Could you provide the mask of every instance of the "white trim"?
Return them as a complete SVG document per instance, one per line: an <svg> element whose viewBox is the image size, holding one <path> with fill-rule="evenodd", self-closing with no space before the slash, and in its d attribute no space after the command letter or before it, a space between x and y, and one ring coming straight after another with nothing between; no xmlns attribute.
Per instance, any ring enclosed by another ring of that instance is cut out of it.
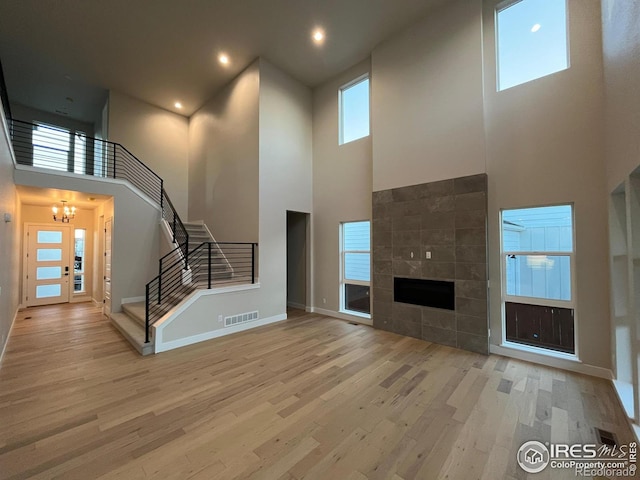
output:
<svg viewBox="0 0 640 480"><path fill-rule="evenodd" d="M146 300L146 296L139 296L135 297L121 298L121 305L135 303L141 302Z"/></svg>
<svg viewBox="0 0 640 480"><path fill-rule="evenodd" d="M624 382L620 382L613 378L612 382L612 386L618 400L620 407L625 413L630 429L633 433L635 437L636 442L640 442L640 425L634 423L634 419L628 415L628 411L626 407L625 408L626 403L623 399L619 390L620 384L625 385L629 385L632 390L632 397L633 395L633 386ZM631 401L633 402L633 398Z"/></svg>
<svg viewBox="0 0 640 480"><path fill-rule="evenodd" d="M241 292L260 288L260 283L254 284L246 284L210 289L198 289L193 292L167 313L159 320L154 324L153 328L155 332L154 338L159 342L164 328L174 320L176 316L177 316L185 311L202 296L217 295L228 293Z"/></svg>
<svg viewBox="0 0 640 480"><path fill-rule="evenodd" d="M305 312L309 313L313 313L314 311L314 307L310 306L306 306L305 308Z"/></svg>
<svg viewBox="0 0 640 480"><path fill-rule="evenodd" d="M49 176L58 176L77 180L79 179L91 182L98 182L108 184L124 186L130 190L157 210L161 211L160 205L140 190L127 180L80 174L76 174L71 172L60 171L24 165L16 164L15 167L16 173L20 172L42 174ZM25 185L32 185L31 183L27 183L20 179L15 177L16 184ZM103 194L115 197L114 193L101 193ZM33 185L41 188L45 188L37 185Z"/></svg>
<svg viewBox="0 0 640 480"><path fill-rule="evenodd" d="M570 371L606 379L611 380L613 377L612 371L609 369L592 365L586 364L577 359L563 358L556 356L542 355L534 352L511 348L507 346L492 345L490 347L490 353L538 364Z"/></svg>
<svg viewBox="0 0 640 480"><path fill-rule="evenodd" d="M305 312L308 307L305 305L294 302L287 302L287 307L296 308L296 309L305 310Z"/></svg>
<svg viewBox="0 0 640 480"><path fill-rule="evenodd" d="M327 316L365 325L369 326L373 326L373 323L371 319L369 319L355 315L342 312L338 312L321 308L315 307L311 307L310 313L317 313L322 314Z"/></svg>
<svg viewBox="0 0 640 480"><path fill-rule="evenodd" d="M156 340L154 353L158 353L197 343L248 330L258 327L286 320L287 316L286 313L247 323L230 327L223 328L184 338L163 343Z"/></svg>
<svg viewBox="0 0 640 480"><path fill-rule="evenodd" d="M69 303L79 303L90 302L93 300L91 296L84 294L82 295L72 296L72 298L70 298Z"/></svg>
<svg viewBox="0 0 640 480"><path fill-rule="evenodd" d="M6 349L7 346L9 342L15 322L17 318L17 315L21 308L17 308L15 313L4 344L0 353L0 370L2 367L2 363Z"/></svg>

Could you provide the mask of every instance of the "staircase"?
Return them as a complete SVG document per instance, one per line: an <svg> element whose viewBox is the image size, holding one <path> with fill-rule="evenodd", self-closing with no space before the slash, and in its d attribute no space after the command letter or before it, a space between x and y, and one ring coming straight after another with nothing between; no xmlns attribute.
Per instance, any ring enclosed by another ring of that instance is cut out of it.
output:
<svg viewBox="0 0 640 480"><path fill-rule="evenodd" d="M158 276L146 283L145 302L122 304L122 313L112 313L111 318L114 325L141 355L153 354L152 326L195 290L215 288L237 284L254 284L256 277L256 243L216 242L202 221L183 224L165 189L163 180L122 145L100 139L85 137L94 146L86 151L92 154L83 158L76 158L70 165L68 159L55 153L61 129L11 119L11 133L16 162L21 165L63 171L92 178L99 177L126 181L160 207L162 218L168 227L176 249L159 260ZM33 132L37 128L42 141L49 142L51 147L35 155L33 147ZM83 166L81 174L75 168L75 162Z"/></svg>
<svg viewBox="0 0 640 480"><path fill-rule="evenodd" d="M154 349L153 342L145 343L145 302L122 304L122 313L111 313L111 322L141 355L148 355L154 353Z"/></svg>
<svg viewBox="0 0 640 480"><path fill-rule="evenodd" d="M224 255L219 245L218 245L206 226L203 221L195 221L193 222L185 222L184 225L189 236L188 251L193 253L202 243L209 242L213 242L211 253L211 258L215 265L214 269L212 273L213 277L212 287L217 287L229 283L233 281L233 269ZM203 262L190 262L191 277L194 287L199 288L208 288L208 272L207 265Z"/></svg>
<svg viewBox="0 0 640 480"><path fill-rule="evenodd" d="M203 221L196 221L192 222L183 222L189 236L188 251L192 251L202 243L205 242L213 242L214 240L209 231L207 227L205 226Z"/></svg>

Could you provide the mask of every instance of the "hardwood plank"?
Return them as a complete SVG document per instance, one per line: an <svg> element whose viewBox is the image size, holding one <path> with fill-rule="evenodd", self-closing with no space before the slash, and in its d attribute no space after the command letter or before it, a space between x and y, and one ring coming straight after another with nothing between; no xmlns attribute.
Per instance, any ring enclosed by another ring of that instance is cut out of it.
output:
<svg viewBox="0 0 640 480"><path fill-rule="evenodd" d="M223 479L256 478L289 480L339 478L356 480L450 478L527 478L515 461L515 452L524 441L535 439L543 441L594 442L594 426L613 431L623 444L632 438L609 382L493 355L486 357L314 314L293 311L290 320L149 357L138 357L91 303L32 308L19 312L0 371L0 480L28 478L39 479ZM564 478L560 473L546 471L535 478Z"/></svg>

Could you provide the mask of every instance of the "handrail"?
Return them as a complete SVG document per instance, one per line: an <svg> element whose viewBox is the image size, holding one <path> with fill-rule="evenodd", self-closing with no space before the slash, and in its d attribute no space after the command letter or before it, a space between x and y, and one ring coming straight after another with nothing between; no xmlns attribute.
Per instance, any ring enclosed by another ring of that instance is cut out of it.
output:
<svg viewBox="0 0 640 480"><path fill-rule="evenodd" d="M11 119L11 133L17 164L32 166L90 176L125 180L141 191L159 205L163 216L171 228L174 242L182 245L184 264L188 265L188 233L165 189L163 179L121 144L88 136L65 128Z"/></svg>
<svg viewBox="0 0 640 480"><path fill-rule="evenodd" d="M257 243L219 242L204 242L188 252L189 264L185 269L182 260L176 261L169 265L161 265L159 274L145 286L145 344L150 341L150 327L175 306L187 295L197 289L211 289L214 285L249 283L255 283L255 262ZM176 252L177 248L164 257Z"/></svg>

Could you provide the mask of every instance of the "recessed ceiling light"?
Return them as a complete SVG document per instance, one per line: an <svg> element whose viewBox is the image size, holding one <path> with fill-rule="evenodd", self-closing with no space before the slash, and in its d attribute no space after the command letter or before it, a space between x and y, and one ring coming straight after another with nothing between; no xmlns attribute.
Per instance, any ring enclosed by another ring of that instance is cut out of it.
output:
<svg viewBox="0 0 640 480"><path fill-rule="evenodd" d="M537 32L541 29L541 25L537 23L532 26L531 31L533 33Z"/></svg>
<svg viewBox="0 0 640 480"><path fill-rule="evenodd" d="M324 42L325 38L325 34L323 30L319 28L318 28L313 31L312 36L313 41L317 44L321 44Z"/></svg>
<svg viewBox="0 0 640 480"><path fill-rule="evenodd" d="M175 102L174 107L175 105L175 108L181 109L183 107L181 103L179 102Z"/></svg>
<svg viewBox="0 0 640 480"><path fill-rule="evenodd" d="M229 63L229 57L225 54L220 54L218 58L219 62L224 65L230 64Z"/></svg>

